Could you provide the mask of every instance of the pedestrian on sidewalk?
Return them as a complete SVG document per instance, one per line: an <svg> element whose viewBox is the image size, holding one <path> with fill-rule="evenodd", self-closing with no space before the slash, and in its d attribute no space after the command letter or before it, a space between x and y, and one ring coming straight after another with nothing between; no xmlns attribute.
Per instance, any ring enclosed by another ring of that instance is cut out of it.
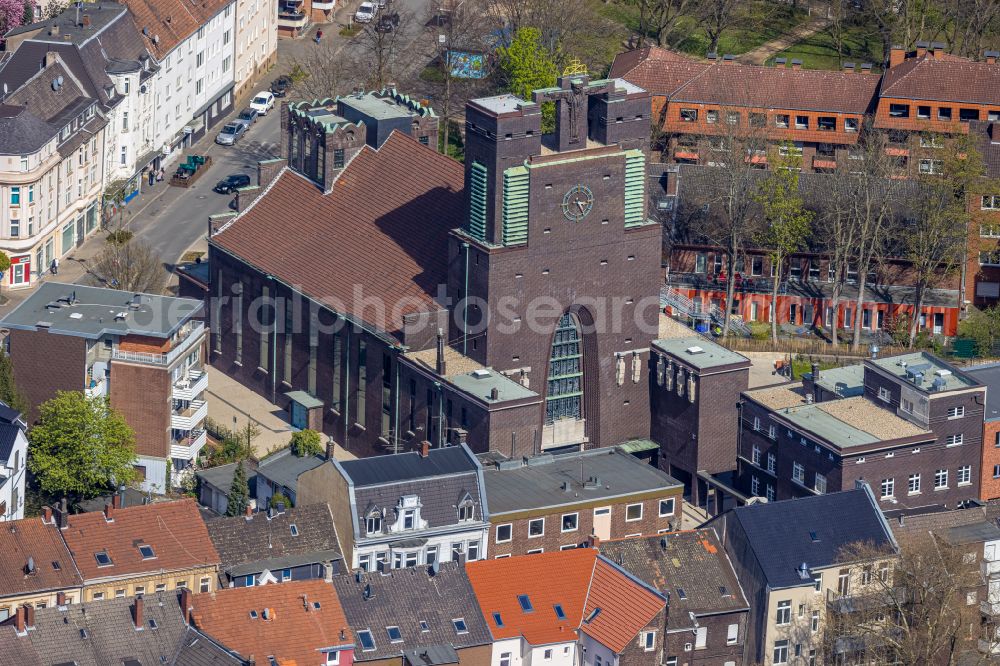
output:
<svg viewBox="0 0 1000 666"><path fill-rule="evenodd" d="M165 174L165 169L161 167L156 176L156 180L159 182L163 181Z"/></svg>
<svg viewBox="0 0 1000 666"><path fill-rule="evenodd" d="M318 45L322 39L323 33L322 29L318 29L315 36L315 43Z"/></svg>
<svg viewBox="0 0 1000 666"><path fill-rule="evenodd" d="M155 173L153 169L149 169L148 172L148 182L150 187L154 186L155 177Z"/></svg>
<svg viewBox="0 0 1000 666"><path fill-rule="evenodd" d="M50 268L51 273L54 275L58 274L58 258L53 258Z"/></svg>

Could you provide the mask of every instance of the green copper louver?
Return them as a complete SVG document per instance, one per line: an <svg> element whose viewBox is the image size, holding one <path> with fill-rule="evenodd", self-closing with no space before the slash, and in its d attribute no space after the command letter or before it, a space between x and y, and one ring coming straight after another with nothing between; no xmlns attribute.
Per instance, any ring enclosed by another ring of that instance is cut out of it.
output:
<svg viewBox="0 0 1000 666"><path fill-rule="evenodd" d="M645 157L641 150L628 150L626 154L625 174L624 213L626 228L644 224L646 216L644 191L645 187Z"/></svg>
<svg viewBox="0 0 1000 666"><path fill-rule="evenodd" d="M475 238L481 241L485 241L486 235L487 195L487 182L488 172L486 167L476 161L472 163L470 177L470 207L467 225L467 232Z"/></svg>
<svg viewBox="0 0 1000 666"><path fill-rule="evenodd" d="M503 186L503 246L522 244L527 243L529 201L529 181L528 170L522 166L508 168L504 173Z"/></svg>

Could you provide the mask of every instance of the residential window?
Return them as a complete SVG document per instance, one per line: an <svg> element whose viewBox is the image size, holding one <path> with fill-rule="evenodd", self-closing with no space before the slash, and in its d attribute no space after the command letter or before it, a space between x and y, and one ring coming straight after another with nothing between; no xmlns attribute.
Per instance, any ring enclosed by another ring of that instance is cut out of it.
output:
<svg viewBox="0 0 1000 666"><path fill-rule="evenodd" d="M801 130L807 130L809 127L809 117L804 115L797 115L795 121L795 128Z"/></svg>
<svg viewBox="0 0 1000 666"><path fill-rule="evenodd" d="M921 484L921 476L919 473L909 474L908 481L908 492L911 494L915 494L920 492Z"/></svg>
<svg viewBox="0 0 1000 666"><path fill-rule="evenodd" d="M1000 479L1000 464L995 464L993 470L993 478L996 479Z"/></svg>
<svg viewBox="0 0 1000 666"><path fill-rule="evenodd" d="M965 406L956 406L948 409L947 412L947 419L955 419L964 417L965 413Z"/></svg>
<svg viewBox="0 0 1000 666"><path fill-rule="evenodd" d="M726 115L727 123L731 125L739 125L741 121L741 112L727 112Z"/></svg>
<svg viewBox="0 0 1000 666"><path fill-rule="evenodd" d="M529 521L528 530L528 534L529 538L536 538L544 535L544 528L545 518L537 518Z"/></svg>
<svg viewBox="0 0 1000 666"><path fill-rule="evenodd" d="M899 118L908 118L910 109L909 105L905 104L890 104L889 113L890 117Z"/></svg>
<svg viewBox="0 0 1000 666"><path fill-rule="evenodd" d="M827 492L827 481L824 475L817 472L815 475L814 489L817 493L824 494Z"/></svg>
<svg viewBox="0 0 1000 666"><path fill-rule="evenodd" d="M775 642L772 663L777 666L789 663L788 662L788 648L789 640L780 640Z"/></svg>
<svg viewBox="0 0 1000 666"><path fill-rule="evenodd" d="M822 582L823 578L821 573L819 574L815 574L813 579L814 583L814 592L822 592Z"/></svg>
<svg viewBox="0 0 1000 666"><path fill-rule="evenodd" d="M270 328L273 324L274 315L273 310L274 305L270 300L269 287L263 284L261 300L263 306L260 311L261 313L262 325L260 333L259 358L258 366L266 373L269 367L269 354Z"/></svg>
<svg viewBox="0 0 1000 666"><path fill-rule="evenodd" d="M811 614L811 631L815 633L819 630L820 613L818 610L813 610Z"/></svg>
<svg viewBox="0 0 1000 666"><path fill-rule="evenodd" d="M20 236L20 220L15 218L10 219L10 235L12 238L16 238Z"/></svg>
<svg viewBox="0 0 1000 666"><path fill-rule="evenodd" d="M891 394L888 388L884 387L879 387L878 391L878 395L879 399L885 402L890 402L891 398Z"/></svg>
<svg viewBox="0 0 1000 666"><path fill-rule="evenodd" d="M772 474L775 474L776 468L776 455L770 452L767 455L767 471Z"/></svg>
<svg viewBox="0 0 1000 666"><path fill-rule="evenodd" d="M786 600L784 601L779 601L777 605L776 618L776 624L780 626L790 624L791 620L791 601Z"/></svg>
<svg viewBox="0 0 1000 666"><path fill-rule="evenodd" d="M752 450L751 459L754 465L760 466L761 456L761 450L757 445L753 445Z"/></svg>
<svg viewBox="0 0 1000 666"><path fill-rule="evenodd" d="M759 496L759 479L755 476L751 476L751 495L755 496Z"/></svg>
<svg viewBox="0 0 1000 666"><path fill-rule="evenodd" d="M797 462L793 462L793 466L792 479L800 484L804 484L804 466Z"/></svg>
<svg viewBox="0 0 1000 666"><path fill-rule="evenodd" d="M749 115L749 121L750 127L759 128L765 127L766 123L766 114L762 113L757 113L751 112Z"/></svg>
<svg viewBox="0 0 1000 666"><path fill-rule="evenodd" d="M202 593L206 593L211 591L210 582L210 577L202 577L200 580L199 591Z"/></svg>
<svg viewBox="0 0 1000 666"><path fill-rule="evenodd" d="M512 657L510 652L505 652L500 654L499 662L499 666L511 666L511 661Z"/></svg>
<svg viewBox="0 0 1000 666"><path fill-rule="evenodd" d="M964 465L958 468L957 481L958 485L965 485L971 483L971 465Z"/></svg>
<svg viewBox="0 0 1000 666"><path fill-rule="evenodd" d="M15 206L20 206L20 187L15 186L10 188L10 205Z"/></svg>
<svg viewBox="0 0 1000 666"><path fill-rule="evenodd" d="M366 530L369 535L381 533L382 529L382 519L380 514L374 511L366 520Z"/></svg>
<svg viewBox="0 0 1000 666"><path fill-rule="evenodd" d="M940 139L937 135L921 135L919 141L920 148L941 148L943 145Z"/></svg>
<svg viewBox="0 0 1000 666"><path fill-rule="evenodd" d="M959 113L959 118L960 122L967 122L975 120L979 120L979 110L974 108L960 108Z"/></svg>
<svg viewBox="0 0 1000 666"><path fill-rule="evenodd" d="M512 541L512 524L509 523L496 526L495 543L506 543Z"/></svg>
<svg viewBox="0 0 1000 666"><path fill-rule="evenodd" d="M768 428L768 437L772 440L776 440L777 434L776 426L772 424Z"/></svg>
<svg viewBox="0 0 1000 666"><path fill-rule="evenodd" d="M917 112L916 114L918 119L931 119L931 106L919 105L917 108Z"/></svg>
<svg viewBox="0 0 1000 666"><path fill-rule="evenodd" d="M948 107L938 107L938 120L945 121L951 121L953 116L952 113L952 108Z"/></svg>
<svg viewBox="0 0 1000 666"><path fill-rule="evenodd" d="M711 109L706 111L706 122L710 124L716 124L718 121L718 110Z"/></svg>
<svg viewBox="0 0 1000 666"><path fill-rule="evenodd" d="M696 122L698 118L698 110L690 108L680 108L680 118L682 122Z"/></svg>
<svg viewBox="0 0 1000 666"><path fill-rule="evenodd" d="M775 125L780 128L789 128L789 114L775 114Z"/></svg>
<svg viewBox="0 0 1000 666"><path fill-rule="evenodd" d="M356 395L356 423L364 426L366 422L366 405L367 383L367 363L366 344L364 340L358 340L358 385Z"/></svg>
<svg viewBox="0 0 1000 666"><path fill-rule="evenodd" d="M894 495L894 478L886 478L881 481L881 498L892 498Z"/></svg>
<svg viewBox="0 0 1000 666"><path fill-rule="evenodd" d="M646 631L642 633L641 641L643 646L644 651L653 651L655 647L655 631Z"/></svg>
<svg viewBox="0 0 1000 666"><path fill-rule="evenodd" d="M570 532L577 531L578 527L578 513L571 513L569 514L563 514L561 522L561 532Z"/></svg>
<svg viewBox="0 0 1000 666"><path fill-rule="evenodd" d="M947 435L945 439L946 446L953 446L962 445L964 442L964 434L962 433Z"/></svg>
<svg viewBox="0 0 1000 666"><path fill-rule="evenodd" d="M122 117L122 131L126 133L129 129L129 125L128 112L124 110Z"/></svg>
<svg viewBox="0 0 1000 666"><path fill-rule="evenodd" d="M739 627L738 623L733 623L728 625L727 632L727 645L732 645L738 642L739 636Z"/></svg>
<svg viewBox="0 0 1000 666"><path fill-rule="evenodd" d="M946 489L948 486L948 470L944 469L940 469L935 471L934 480L934 486L935 490L942 489Z"/></svg>
<svg viewBox="0 0 1000 666"><path fill-rule="evenodd" d="M854 133L858 131L859 124L857 119L853 118L844 118L844 128L845 132Z"/></svg>
<svg viewBox="0 0 1000 666"><path fill-rule="evenodd" d="M781 144L778 148L779 155L786 156L796 156L801 157L803 154L803 144L800 142L796 142L792 144Z"/></svg>
<svg viewBox="0 0 1000 666"><path fill-rule="evenodd" d="M643 516L643 504L640 503L627 505L626 510L626 516L625 518L626 522L631 522L641 520Z"/></svg>
<svg viewBox="0 0 1000 666"><path fill-rule="evenodd" d="M675 506L675 498L669 498L659 500L659 516L662 517L674 516Z"/></svg>
<svg viewBox="0 0 1000 666"><path fill-rule="evenodd" d="M819 117L817 120L817 126L818 130L823 131L836 131L836 117Z"/></svg>
<svg viewBox="0 0 1000 666"><path fill-rule="evenodd" d="M987 195L982 197L982 210L1000 210L1000 194L996 195Z"/></svg>
<svg viewBox="0 0 1000 666"><path fill-rule="evenodd" d="M366 629L357 632L358 638L362 646L362 651L374 651L376 647L371 631Z"/></svg>
<svg viewBox="0 0 1000 666"><path fill-rule="evenodd" d="M695 273L702 274L706 272L707 256L703 253L698 253L695 258ZM1000 197L998 197L998 205L1000 205Z"/></svg>
<svg viewBox="0 0 1000 666"><path fill-rule="evenodd" d="M927 159L920 159L918 165L919 173L927 175L936 175L942 173L943 163L941 160Z"/></svg>

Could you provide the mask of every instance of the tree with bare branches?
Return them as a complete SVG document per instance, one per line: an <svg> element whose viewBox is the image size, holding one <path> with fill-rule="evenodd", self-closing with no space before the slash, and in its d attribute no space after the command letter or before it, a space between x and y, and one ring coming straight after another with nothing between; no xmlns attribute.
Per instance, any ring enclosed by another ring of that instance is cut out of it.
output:
<svg viewBox="0 0 1000 666"><path fill-rule="evenodd" d="M166 284L167 276L162 259L147 245L139 241L129 238L122 240L109 239L105 246L97 256L92 271L108 287L125 291L157 294L162 292Z"/></svg>
<svg viewBox="0 0 1000 666"><path fill-rule="evenodd" d="M639 12L639 39L636 47L641 49L647 37L652 37L658 46L663 46L672 44L680 26L681 19L692 16L696 7L696 0L627 0L629 4L635 6Z"/></svg>
<svg viewBox="0 0 1000 666"><path fill-rule="evenodd" d="M333 40L327 40L313 48L306 50L304 55L294 58L293 63L294 93L296 97L307 99L318 99L333 98L361 84L356 64L345 52L347 48L339 51Z"/></svg>

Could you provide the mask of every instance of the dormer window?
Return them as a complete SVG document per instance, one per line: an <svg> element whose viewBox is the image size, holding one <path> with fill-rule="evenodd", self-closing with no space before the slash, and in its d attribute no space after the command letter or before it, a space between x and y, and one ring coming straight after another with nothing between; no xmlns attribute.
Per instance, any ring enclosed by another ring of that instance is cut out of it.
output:
<svg viewBox="0 0 1000 666"><path fill-rule="evenodd" d="M403 515L402 526L404 530L410 530L414 529L415 525L415 510L404 510Z"/></svg>
<svg viewBox="0 0 1000 666"><path fill-rule="evenodd" d="M474 520L475 506L470 494L466 492L458 504L458 520L461 522L466 522Z"/></svg>
<svg viewBox="0 0 1000 666"><path fill-rule="evenodd" d="M376 510L369 513L366 519L366 531L369 535L382 533L382 518L380 513Z"/></svg>

